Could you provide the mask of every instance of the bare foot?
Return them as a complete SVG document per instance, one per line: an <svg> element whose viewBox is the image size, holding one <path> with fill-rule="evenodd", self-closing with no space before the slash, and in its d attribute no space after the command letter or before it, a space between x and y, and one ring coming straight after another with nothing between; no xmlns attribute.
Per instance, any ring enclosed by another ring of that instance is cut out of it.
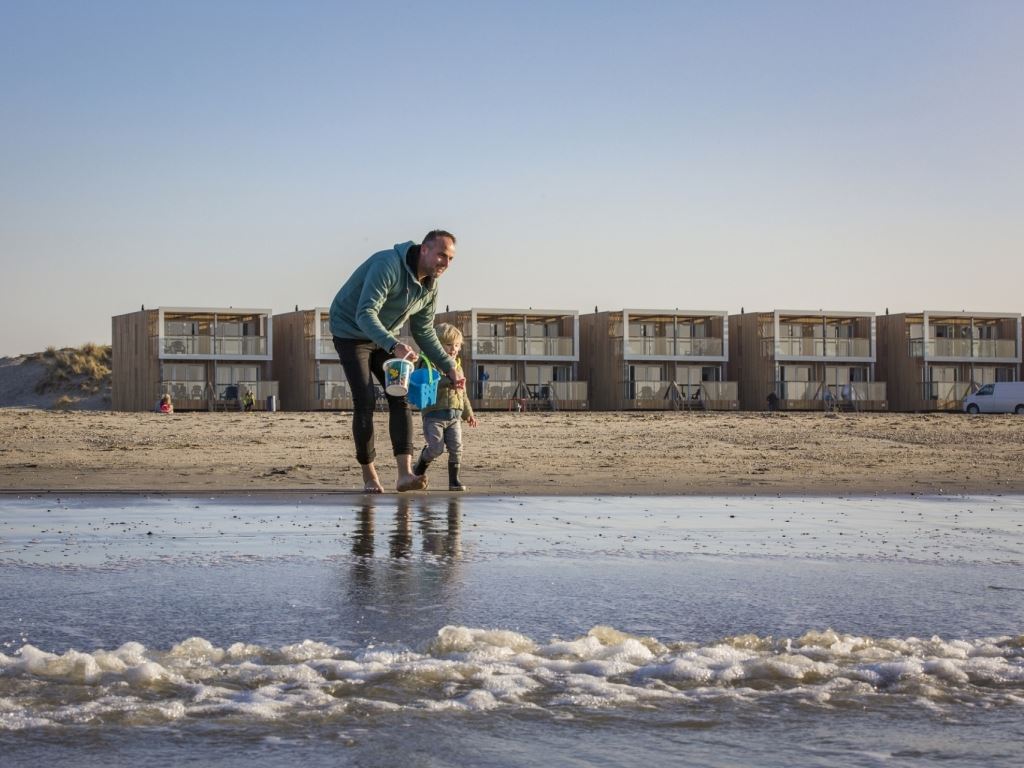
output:
<svg viewBox="0 0 1024 768"><path fill-rule="evenodd" d="M401 492L419 490L424 490L427 486L427 479L425 475L422 476L413 474L399 476L396 486L396 491Z"/></svg>
<svg viewBox="0 0 1024 768"><path fill-rule="evenodd" d="M379 494L383 493L383 487L380 481L373 463L366 465L361 465L362 474L364 487L363 492L367 494Z"/></svg>

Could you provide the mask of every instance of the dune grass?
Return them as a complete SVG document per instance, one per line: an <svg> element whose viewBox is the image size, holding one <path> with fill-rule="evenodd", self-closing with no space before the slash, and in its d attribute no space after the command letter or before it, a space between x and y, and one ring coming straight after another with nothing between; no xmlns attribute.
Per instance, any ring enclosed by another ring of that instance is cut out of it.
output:
<svg viewBox="0 0 1024 768"><path fill-rule="evenodd" d="M70 347L59 349L50 346L43 352L27 356L25 362L42 362L45 367L45 373L36 386L36 391L41 394L56 390L79 392L89 395L109 391L111 384L111 347L90 342L76 348Z"/></svg>

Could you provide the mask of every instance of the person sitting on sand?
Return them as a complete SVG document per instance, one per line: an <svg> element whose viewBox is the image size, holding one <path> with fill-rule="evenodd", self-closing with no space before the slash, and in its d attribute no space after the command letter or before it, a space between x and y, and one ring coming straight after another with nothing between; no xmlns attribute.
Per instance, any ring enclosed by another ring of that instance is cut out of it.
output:
<svg viewBox="0 0 1024 768"><path fill-rule="evenodd" d="M245 411L252 411L254 407L255 401L254 395L250 389L247 389L243 398L243 407Z"/></svg>
<svg viewBox="0 0 1024 768"><path fill-rule="evenodd" d="M470 427L477 427L477 421L465 389L457 387L448 379L442 378L438 383L436 403L422 408L423 431L426 443L413 470L414 475L425 476L431 462L442 454L447 446L449 457L448 461L449 491L467 491L460 478L460 472L462 441L461 436L461 421L466 421ZM463 334L457 327L443 322L436 327L438 338L447 354L456 361L456 368L461 372L461 364L458 359L463 343Z"/></svg>
<svg viewBox="0 0 1024 768"><path fill-rule="evenodd" d="M158 412L163 413L173 413L174 411L171 396L168 392L162 395L157 407Z"/></svg>

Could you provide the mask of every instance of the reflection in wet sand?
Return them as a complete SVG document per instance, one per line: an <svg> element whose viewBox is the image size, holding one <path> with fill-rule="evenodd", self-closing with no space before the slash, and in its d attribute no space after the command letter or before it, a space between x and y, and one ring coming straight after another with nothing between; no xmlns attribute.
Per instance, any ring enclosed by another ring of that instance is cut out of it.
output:
<svg viewBox="0 0 1024 768"><path fill-rule="evenodd" d="M461 554L461 499L451 498L446 503L444 526L435 501L431 499L419 499L417 506L417 522L422 538L422 549L425 554L441 558L458 559ZM412 556L414 547L413 517L412 512L414 501L407 497L399 497L394 517L393 525L388 533L389 557L393 559L405 559ZM352 553L361 558L373 558L375 554L375 543L377 503L373 497L367 497L357 511L352 541Z"/></svg>
<svg viewBox="0 0 1024 768"><path fill-rule="evenodd" d="M461 553L461 501L457 498L447 500L399 498L389 527L379 532L387 537L386 557L377 547L377 514L388 516L389 506L372 497L367 497L356 512L352 544L353 555L344 600L360 614L360 624L372 614L376 632L391 634L401 627L389 627L391 615L399 622L407 622L410 612L415 613L425 606L446 608L456 605L460 584L458 575ZM416 556L416 532L422 539L422 554Z"/></svg>

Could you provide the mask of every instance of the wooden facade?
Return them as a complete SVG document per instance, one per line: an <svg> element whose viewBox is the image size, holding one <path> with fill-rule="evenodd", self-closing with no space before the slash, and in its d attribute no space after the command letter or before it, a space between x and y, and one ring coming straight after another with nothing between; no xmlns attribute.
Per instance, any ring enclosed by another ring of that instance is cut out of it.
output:
<svg viewBox="0 0 1024 768"><path fill-rule="evenodd" d="M163 394L170 394L176 411L197 410L240 409L246 392L252 392L255 410L268 408L268 398L278 396L277 382L272 380L272 323L270 310L258 309L161 307L112 317L112 409L122 411L152 411Z"/></svg>
<svg viewBox="0 0 1024 768"><path fill-rule="evenodd" d="M329 309L324 307L274 315L273 354L279 381L282 409L298 411L325 410L350 410L353 406L351 392L337 356L329 326Z"/></svg>
<svg viewBox="0 0 1024 768"><path fill-rule="evenodd" d="M737 383L728 379L728 353L729 319L726 311L701 311L625 309L587 314L580 317L581 371L588 384L592 408L600 410L663 409L703 409L726 410L739 408Z"/></svg>
<svg viewBox="0 0 1024 768"><path fill-rule="evenodd" d="M472 403L476 409L508 409L514 407L532 409L581 410L589 407L587 385L578 375L580 342L578 313L573 310L551 310L474 308L467 310L438 313L435 323L446 322L459 328L465 337L461 358Z"/></svg>
<svg viewBox="0 0 1024 768"><path fill-rule="evenodd" d="M1022 373L1022 315L1014 313L925 311L879 316L879 372L889 383L891 409L906 411L960 410L963 398L985 384L1000 381L1019 381Z"/></svg>
<svg viewBox="0 0 1024 768"><path fill-rule="evenodd" d="M744 313L730 316L729 358L734 377L738 380L741 407L746 410L763 410L771 407L769 395L773 396L776 407L785 410L813 410L836 409L861 410L887 410L888 404L885 382L876 379L877 351L875 313L783 310L770 312Z"/></svg>

